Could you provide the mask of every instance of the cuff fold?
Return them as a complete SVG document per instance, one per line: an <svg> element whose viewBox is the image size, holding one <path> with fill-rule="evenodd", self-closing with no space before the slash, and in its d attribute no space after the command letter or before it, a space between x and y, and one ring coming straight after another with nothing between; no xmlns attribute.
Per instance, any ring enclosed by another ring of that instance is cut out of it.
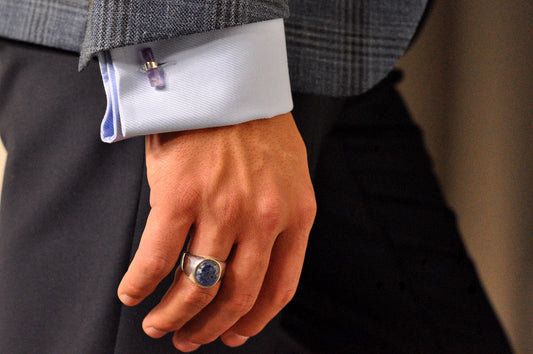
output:
<svg viewBox="0 0 533 354"><path fill-rule="evenodd" d="M257 119L274 117L292 110L292 102L286 52L283 19L278 19L190 35L160 41L113 49L99 54L100 67L107 97L107 107L101 127L101 137L104 142L113 142L140 135L231 125ZM162 89L151 87L147 74L142 68L140 50L150 47L164 75L165 85Z"/></svg>

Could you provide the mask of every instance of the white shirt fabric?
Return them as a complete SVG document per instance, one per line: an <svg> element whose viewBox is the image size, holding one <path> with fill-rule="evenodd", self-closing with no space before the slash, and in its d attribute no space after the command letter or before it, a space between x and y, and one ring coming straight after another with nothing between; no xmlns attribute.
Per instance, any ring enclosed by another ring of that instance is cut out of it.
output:
<svg viewBox="0 0 533 354"><path fill-rule="evenodd" d="M140 135L231 125L257 119L268 118L291 111L293 106L290 88L283 19L267 21L147 43L113 49L99 54L100 67L107 97L107 106L101 128L101 137L104 142L113 142ZM147 47L151 48L164 73L165 87L161 89L151 87L146 73L141 70L142 64L140 50Z"/></svg>

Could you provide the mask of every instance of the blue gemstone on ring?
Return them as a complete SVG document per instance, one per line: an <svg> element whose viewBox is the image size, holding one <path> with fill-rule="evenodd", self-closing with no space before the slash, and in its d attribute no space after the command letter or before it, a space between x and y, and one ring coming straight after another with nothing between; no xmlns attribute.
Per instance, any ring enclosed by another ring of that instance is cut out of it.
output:
<svg viewBox="0 0 533 354"><path fill-rule="evenodd" d="M195 274L195 278L199 285L206 287L214 286L218 280L220 276L220 267L218 263L212 260L206 259L197 266Z"/></svg>

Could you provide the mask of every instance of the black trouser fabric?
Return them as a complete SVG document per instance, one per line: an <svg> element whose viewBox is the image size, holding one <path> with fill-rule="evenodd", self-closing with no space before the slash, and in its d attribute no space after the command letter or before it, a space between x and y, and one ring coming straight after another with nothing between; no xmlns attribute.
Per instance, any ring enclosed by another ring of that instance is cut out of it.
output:
<svg viewBox="0 0 533 354"><path fill-rule="evenodd" d="M412 121L401 98L393 87L403 76L396 70L373 90L361 96L345 99L339 112L321 142L313 175L318 205L317 217L311 235L298 294L285 310L282 325L292 336L317 352L380 353L505 353L510 351L506 337L494 314L477 277L475 269L463 246L454 215L445 203L424 146L421 131ZM295 94L294 115L299 122L311 116L326 117L330 109L321 110L323 99Z"/></svg>
<svg viewBox="0 0 533 354"><path fill-rule="evenodd" d="M291 304L266 330L238 350L229 350L218 342L201 348L199 352L288 353L313 352L509 352L509 346L479 283L457 232L454 216L445 205L423 146L420 131L414 126L393 86L399 75L395 73L372 91L360 97L337 99L295 93L295 118L307 144L319 209L310 242L299 291ZM137 138L109 145L99 142L99 126L105 107L105 97L97 64L78 74L75 54L0 39L0 133L8 153L0 208L0 349L6 353L173 353L169 335L156 341L143 334L140 323L171 283L170 275L144 303L131 309L120 305L115 290L139 242L149 209L144 162L144 138Z"/></svg>

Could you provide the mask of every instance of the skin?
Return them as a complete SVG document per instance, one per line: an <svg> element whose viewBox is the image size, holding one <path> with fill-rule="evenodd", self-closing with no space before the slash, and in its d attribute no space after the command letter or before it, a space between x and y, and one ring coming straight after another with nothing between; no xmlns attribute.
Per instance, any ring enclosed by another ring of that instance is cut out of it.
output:
<svg viewBox="0 0 533 354"><path fill-rule="evenodd" d="M208 289L200 288L178 270L173 283L161 301L143 320L143 329L150 337L157 338L174 331L173 342L176 348L187 353L220 337L227 346L238 346L261 331L264 327L294 296L302 268L308 237L316 212L316 203L310 178L305 147L290 112L273 118L253 121L232 126L146 136L146 157L151 209L139 248L118 289L119 298L126 306L135 306L153 291L159 283L174 267L189 231L193 236L189 249L190 253L227 261L226 273L220 283Z"/></svg>

